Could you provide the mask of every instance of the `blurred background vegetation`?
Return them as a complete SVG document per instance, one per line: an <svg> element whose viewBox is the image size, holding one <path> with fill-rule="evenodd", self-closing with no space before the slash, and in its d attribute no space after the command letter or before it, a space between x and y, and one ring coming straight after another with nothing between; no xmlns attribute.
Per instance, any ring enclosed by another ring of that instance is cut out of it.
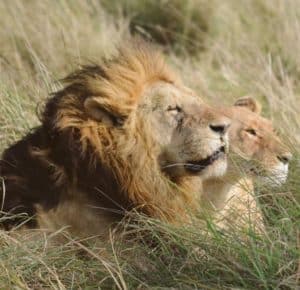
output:
<svg viewBox="0 0 300 290"><path fill-rule="evenodd" d="M237 232L220 233L208 222L211 239L197 229L175 229L140 216L139 228L129 228L138 237L142 228L150 232L156 247L148 247L148 243L134 242L126 248L114 244L110 246L114 259L107 259L99 254L100 249L91 242L69 239L61 245L49 246L52 237L32 238L32 233L23 233L19 236L0 232L0 289L124 289L299 289L300 274L299 249L300 242L299 191L300 95L300 0L294 0L80 0L11 0L0 2L0 150L18 139L39 122L36 113L50 93L60 88L60 79L77 67L88 62L96 62L114 53L116 45L132 34L138 34L157 43L166 55L167 60L182 76L185 82L199 93L209 103L230 104L238 97L249 94L264 103L264 115L272 119L276 128L282 133L294 152L294 158L288 183L276 193L273 189L258 190L258 195L266 191L274 194L266 207L266 216L269 223L268 234L264 239L250 232L247 240L241 240ZM136 261L135 256L144 258L143 263Z"/></svg>

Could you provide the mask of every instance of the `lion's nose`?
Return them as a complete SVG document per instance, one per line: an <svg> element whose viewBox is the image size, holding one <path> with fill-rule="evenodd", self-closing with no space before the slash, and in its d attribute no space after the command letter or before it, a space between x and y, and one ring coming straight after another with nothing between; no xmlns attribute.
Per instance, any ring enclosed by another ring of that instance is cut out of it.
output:
<svg viewBox="0 0 300 290"><path fill-rule="evenodd" d="M222 136L226 133L230 125L231 124L221 123L219 124L210 124L209 126L211 130L221 135Z"/></svg>
<svg viewBox="0 0 300 290"><path fill-rule="evenodd" d="M284 164L288 164L290 161L292 157L292 155L290 154L282 154L284 155L279 155L277 156L278 160Z"/></svg>

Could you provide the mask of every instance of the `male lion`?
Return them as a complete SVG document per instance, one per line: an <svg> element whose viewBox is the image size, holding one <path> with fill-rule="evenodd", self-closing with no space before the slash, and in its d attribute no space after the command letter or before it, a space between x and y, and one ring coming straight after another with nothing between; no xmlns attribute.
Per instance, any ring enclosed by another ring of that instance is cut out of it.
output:
<svg viewBox="0 0 300 290"><path fill-rule="evenodd" d="M71 225L76 233L104 234L106 229L115 221L119 221L127 210L136 209L150 216L171 222L188 221L187 209L197 209L199 196L198 194L203 178L220 177L226 170L226 155L228 119L203 103L190 89L186 88L166 65L159 53L140 41L136 41L129 47L121 48L118 55L101 65L87 66L65 78L66 86L49 99L42 115L42 124L32 132L4 152L0 167L0 173L5 185L2 189L3 211L12 214L26 213L30 217L36 216L38 210L38 219L33 218L26 224L33 226ZM19 222L18 216L11 219L6 215L5 227L9 228L12 223Z"/></svg>
<svg viewBox="0 0 300 290"><path fill-rule="evenodd" d="M253 179L258 178L261 183L277 186L282 184L286 181L288 172L288 163L291 158L291 154L288 149L275 133L271 122L260 115L261 107L259 103L253 99L248 97L244 97L236 101L235 105L231 107L223 109L224 114L231 119L231 125L229 131L230 150L232 157L238 158L229 158L227 173L221 178L214 178L203 182L203 200L207 202L215 209L219 212L220 226L225 224L233 226L252 223L259 229L263 229L262 216L254 196Z"/></svg>

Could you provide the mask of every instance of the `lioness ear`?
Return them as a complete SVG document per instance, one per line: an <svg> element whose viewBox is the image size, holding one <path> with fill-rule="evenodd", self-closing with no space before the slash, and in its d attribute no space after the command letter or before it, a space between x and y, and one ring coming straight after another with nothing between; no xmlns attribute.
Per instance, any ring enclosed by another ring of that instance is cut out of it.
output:
<svg viewBox="0 0 300 290"><path fill-rule="evenodd" d="M99 97L90 97L85 100L84 105L86 111L91 118L108 126L122 126L124 122L125 118L124 116L121 116L114 112L106 103L104 99L103 102L99 102Z"/></svg>
<svg viewBox="0 0 300 290"><path fill-rule="evenodd" d="M256 100L251 97L246 97L248 96L238 99L234 104L234 106L239 106L244 107L255 113L260 114L261 112L261 106Z"/></svg>

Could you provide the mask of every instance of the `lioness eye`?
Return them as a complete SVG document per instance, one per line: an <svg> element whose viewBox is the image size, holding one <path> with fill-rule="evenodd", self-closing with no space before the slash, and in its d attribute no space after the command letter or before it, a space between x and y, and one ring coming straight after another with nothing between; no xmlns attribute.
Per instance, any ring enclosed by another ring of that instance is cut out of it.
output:
<svg viewBox="0 0 300 290"><path fill-rule="evenodd" d="M246 129L246 132L252 135L256 136L256 131L255 130L250 128L251 129Z"/></svg>

